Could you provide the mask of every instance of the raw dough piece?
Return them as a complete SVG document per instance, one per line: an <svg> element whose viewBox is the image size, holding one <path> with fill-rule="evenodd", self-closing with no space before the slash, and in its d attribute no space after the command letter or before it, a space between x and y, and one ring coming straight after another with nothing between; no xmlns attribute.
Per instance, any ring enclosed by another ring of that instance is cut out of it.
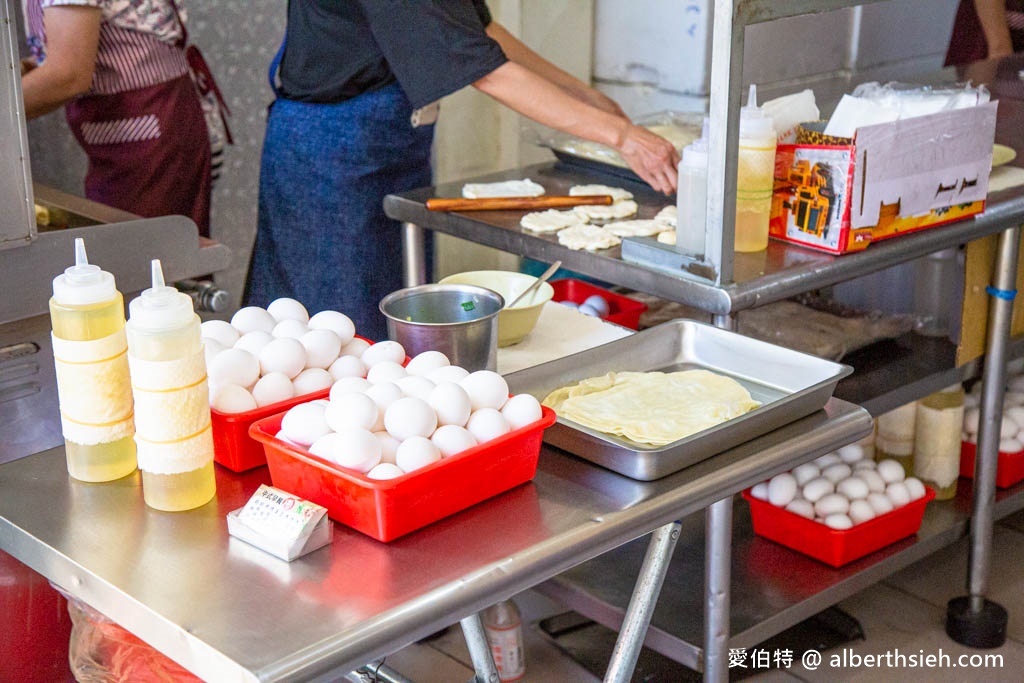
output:
<svg viewBox="0 0 1024 683"><path fill-rule="evenodd" d="M612 196L613 202L632 199L634 194L624 189L600 184L590 184L588 185L577 185L570 188L569 192L569 196L595 195L608 195Z"/></svg>
<svg viewBox="0 0 1024 683"><path fill-rule="evenodd" d="M588 222L587 217L578 214L571 210L561 211L554 209L539 212L526 213L521 220L521 227L536 233L551 233L575 225Z"/></svg>
<svg viewBox="0 0 1024 683"><path fill-rule="evenodd" d="M747 413L760 405L736 380L705 370L690 370L670 373L658 372L612 372L602 376L589 378L552 392L544 399L543 404L553 409L559 416L596 430L654 446L663 446Z"/></svg>
<svg viewBox="0 0 1024 683"><path fill-rule="evenodd" d="M664 244L673 245L677 243L676 231L673 229L665 230L657 234L657 241Z"/></svg>
<svg viewBox="0 0 1024 683"><path fill-rule="evenodd" d="M668 226L675 227L677 226L677 216L678 210L676 205L669 205L660 210L655 216L653 220Z"/></svg>
<svg viewBox="0 0 1024 683"><path fill-rule="evenodd" d="M610 248L621 243L621 239L599 226L583 224L578 224L562 230L558 234L559 243L573 250L585 249L591 251Z"/></svg>
<svg viewBox="0 0 1024 683"><path fill-rule="evenodd" d="M650 236L658 233L665 229L665 225L652 220L627 220L608 223L603 226L608 231L620 237L633 236Z"/></svg>
<svg viewBox="0 0 1024 683"><path fill-rule="evenodd" d="M610 205L585 205L572 208L578 215L587 217L590 220L610 220L627 218L636 214L638 207L637 203L632 200L617 201Z"/></svg>
<svg viewBox="0 0 1024 683"><path fill-rule="evenodd" d="M545 194L545 189L540 185L528 179L506 181L490 183L472 183L464 185L462 192L464 198L481 198L533 196L540 196Z"/></svg>

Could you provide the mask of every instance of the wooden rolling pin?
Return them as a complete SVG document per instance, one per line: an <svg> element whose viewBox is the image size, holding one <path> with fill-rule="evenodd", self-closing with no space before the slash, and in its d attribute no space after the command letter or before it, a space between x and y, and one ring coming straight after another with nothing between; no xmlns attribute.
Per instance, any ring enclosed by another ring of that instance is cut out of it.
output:
<svg viewBox="0 0 1024 683"><path fill-rule="evenodd" d="M576 196L503 197L470 199L464 198L431 198L426 200L426 208L435 211L517 210L528 210L572 207L582 205L609 205L613 203L613 198L609 195L582 195Z"/></svg>

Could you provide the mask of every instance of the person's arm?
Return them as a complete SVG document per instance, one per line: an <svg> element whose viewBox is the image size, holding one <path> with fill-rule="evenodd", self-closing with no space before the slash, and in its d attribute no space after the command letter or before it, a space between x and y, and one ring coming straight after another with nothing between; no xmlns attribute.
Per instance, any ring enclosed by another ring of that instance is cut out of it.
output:
<svg viewBox="0 0 1024 683"><path fill-rule="evenodd" d="M658 191L669 194L676 189L679 154L670 142L631 122L623 116L609 112L569 95L564 89L535 71L510 60L475 82L474 87L516 111L542 124L573 135L604 144L617 150L632 170Z"/></svg>
<svg viewBox="0 0 1024 683"><path fill-rule="evenodd" d="M987 59L1000 58L1013 54L1013 47L1009 29L1006 8L1006 0L974 0L975 8L983 31L987 46Z"/></svg>
<svg viewBox="0 0 1024 683"><path fill-rule="evenodd" d="M44 9L44 20L46 28L46 58L42 64L26 72L22 78L22 85L26 116L31 119L58 109L67 102L88 91L92 82L99 39L101 12L99 8L76 6L52 6Z"/></svg>

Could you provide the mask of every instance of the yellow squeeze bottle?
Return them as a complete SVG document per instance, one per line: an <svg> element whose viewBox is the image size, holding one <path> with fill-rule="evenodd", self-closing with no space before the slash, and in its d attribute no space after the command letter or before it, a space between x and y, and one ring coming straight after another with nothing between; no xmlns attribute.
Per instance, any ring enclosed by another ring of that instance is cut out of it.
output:
<svg viewBox="0 0 1024 683"><path fill-rule="evenodd" d="M136 469L132 400L127 357L123 297L117 289L113 275L88 262L83 238L75 238L75 264L53 280L53 295L49 303L57 384L68 471L76 479L89 482L111 481L128 475Z"/></svg>
<svg viewBox="0 0 1024 683"><path fill-rule="evenodd" d="M129 361L136 416L136 439L145 503L153 508L166 511L182 511L196 508L210 501L216 493L210 413L205 360L201 341L200 322L189 296L165 284L159 260L152 260L152 286L130 302L127 329Z"/></svg>
<svg viewBox="0 0 1024 683"><path fill-rule="evenodd" d="M772 198L774 183L774 167L777 139L772 120L756 103L756 85L751 84L746 107L741 107L738 156L736 215L735 222L735 252L756 252L767 249Z"/></svg>

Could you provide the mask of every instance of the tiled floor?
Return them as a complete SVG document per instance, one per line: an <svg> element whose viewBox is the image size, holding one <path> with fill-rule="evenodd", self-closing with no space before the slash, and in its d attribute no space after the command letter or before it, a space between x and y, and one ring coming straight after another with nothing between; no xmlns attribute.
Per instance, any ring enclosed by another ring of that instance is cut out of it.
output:
<svg viewBox="0 0 1024 683"><path fill-rule="evenodd" d="M944 633L946 601L965 592L968 545L966 539L924 560L838 604L841 608L860 621L866 639L853 642L822 653L823 665L812 671L796 660L789 668L765 670L742 680L769 683L790 681L825 682L837 681L886 682L926 681L940 683L959 681L983 682L1024 681L1024 513L1017 513L996 526L989 597L1009 610L1008 642L995 650L975 650L958 645ZM515 599L523 613L527 668L526 683L590 683L600 680L560 651L540 631L537 622L566 609L530 590ZM474 675L460 629L455 626L436 639L413 645L387 658L386 663L418 683L465 683ZM848 650L847 661L867 655L948 655L952 664L962 655L1000 655L1003 663L980 668L939 666L927 668L829 666L833 656L842 657L842 649Z"/></svg>

